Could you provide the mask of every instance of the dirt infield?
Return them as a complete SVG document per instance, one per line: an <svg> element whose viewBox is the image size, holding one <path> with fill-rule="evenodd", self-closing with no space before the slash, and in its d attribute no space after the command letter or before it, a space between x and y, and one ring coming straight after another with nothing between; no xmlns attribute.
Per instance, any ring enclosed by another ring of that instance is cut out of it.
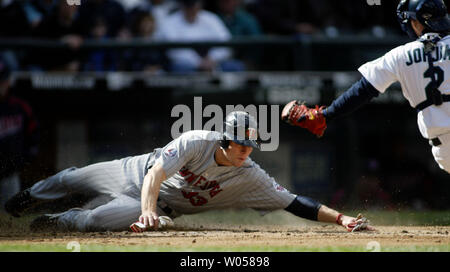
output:
<svg viewBox="0 0 450 272"><path fill-rule="evenodd" d="M224 229L215 228L210 226L203 229L178 229L156 232L148 232L139 234L128 232L67 233L3 233L0 238L0 244L25 244L29 245L38 244L66 244L72 241L76 241L81 245L91 245L96 244L118 246L134 246L167 247L180 248L196 250L196 248L227 248L231 251L243 248L272 248L307 247L316 248L339 247L363 247L370 251L378 250L378 247L424 247L450 245L450 227L388 226L379 226L377 230L372 232L350 233L338 226L320 226L293 228L288 228L264 226L253 226Z"/></svg>
<svg viewBox="0 0 450 272"><path fill-rule="evenodd" d="M298 218L285 212L273 212L262 217L254 211L232 212L209 213L179 217L175 221L175 228L170 230L143 233L121 232L94 232L90 233L68 232L53 232L31 233L28 226L34 215L21 218L14 218L6 215L0 216L0 251L18 250L19 251L37 250L51 251L55 250L66 251L66 245L71 242L75 242L81 246L81 250L88 251L309 251L420 251L450 251L450 225L446 220L450 217L448 212L433 213L429 212L407 212L399 213L385 212L369 214L377 230L372 232L350 233L340 226L314 222Z"/></svg>

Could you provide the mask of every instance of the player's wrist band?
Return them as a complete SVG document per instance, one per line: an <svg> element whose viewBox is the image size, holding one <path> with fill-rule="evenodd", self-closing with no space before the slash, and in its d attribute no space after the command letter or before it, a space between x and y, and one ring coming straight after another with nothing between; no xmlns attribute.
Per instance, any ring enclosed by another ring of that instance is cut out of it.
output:
<svg viewBox="0 0 450 272"><path fill-rule="evenodd" d="M339 213L337 217L336 218L336 223L339 225L341 225L342 221L341 223L340 220L343 215L342 213Z"/></svg>

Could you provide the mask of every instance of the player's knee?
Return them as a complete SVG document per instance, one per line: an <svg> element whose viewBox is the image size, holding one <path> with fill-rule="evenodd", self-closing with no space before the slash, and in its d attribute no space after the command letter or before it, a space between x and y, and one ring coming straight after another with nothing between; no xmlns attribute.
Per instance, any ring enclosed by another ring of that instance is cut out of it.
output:
<svg viewBox="0 0 450 272"><path fill-rule="evenodd" d="M94 231L105 231L107 230L103 225L104 216L101 216L100 214L90 211L88 211L87 214L85 221L83 225L83 231L89 231L87 232Z"/></svg>
<svg viewBox="0 0 450 272"><path fill-rule="evenodd" d="M95 210L89 212L84 225L84 230L89 232L94 231L122 231L127 230L134 221L127 218L130 216L119 216L110 214L108 215L102 212L96 212Z"/></svg>

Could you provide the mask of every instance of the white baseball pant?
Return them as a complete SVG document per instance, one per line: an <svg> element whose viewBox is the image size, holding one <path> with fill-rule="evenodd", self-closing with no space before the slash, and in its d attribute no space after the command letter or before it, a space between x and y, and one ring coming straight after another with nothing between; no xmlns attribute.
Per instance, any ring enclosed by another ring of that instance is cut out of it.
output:
<svg viewBox="0 0 450 272"><path fill-rule="evenodd" d="M441 145L432 147L432 153L436 161L440 167L440 168L444 170L450 174L450 141L444 143L444 141Z"/></svg>

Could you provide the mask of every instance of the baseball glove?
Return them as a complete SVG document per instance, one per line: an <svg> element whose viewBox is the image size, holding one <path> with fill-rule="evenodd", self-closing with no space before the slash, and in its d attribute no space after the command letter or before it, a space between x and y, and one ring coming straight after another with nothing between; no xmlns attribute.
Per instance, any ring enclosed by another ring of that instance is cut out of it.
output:
<svg viewBox="0 0 450 272"><path fill-rule="evenodd" d="M282 111L281 118L284 121L294 126L298 126L306 129L317 136L317 137L321 137L327 127L325 118L323 114L323 110L325 106L318 107L320 106L316 105L315 108L309 108L303 104L299 104L299 101L294 100L285 105Z"/></svg>

